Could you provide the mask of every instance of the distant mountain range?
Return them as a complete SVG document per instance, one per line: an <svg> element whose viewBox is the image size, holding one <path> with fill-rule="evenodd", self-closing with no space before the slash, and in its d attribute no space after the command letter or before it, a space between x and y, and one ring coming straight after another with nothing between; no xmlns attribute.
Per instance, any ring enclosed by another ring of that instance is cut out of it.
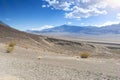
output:
<svg viewBox="0 0 120 80"><path fill-rule="evenodd" d="M43 31L35 30L26 30L29 32L38 34L47 33L47 34L52 33L67 33L82 34L96 35L107 34L120 34L120 24L115 24L113 25L106 26L102 27L90 26L79 26L65 25L60 26L52 28L41 30Z"/></svg>

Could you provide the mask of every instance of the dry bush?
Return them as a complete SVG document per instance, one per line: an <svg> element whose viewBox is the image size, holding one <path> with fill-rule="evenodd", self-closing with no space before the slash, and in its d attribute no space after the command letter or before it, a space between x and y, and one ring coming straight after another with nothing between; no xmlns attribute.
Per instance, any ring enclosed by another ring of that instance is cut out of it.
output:
<svg viewBox="0 0 120 80"><path fill-rule="evenodd" d="M14 49L14 47L7 47L6 53L7 51L7 53L11 53Z"/></svg>
<svg viewBox="0 0 120 80"><path fill-rule="evenodd" d="M81 58L87 58L91 55L87 52L81 52L80 55Z"/></svg>
<svg viewBox="0 0 120 80"><path fill-rule="evenodd" d="M16 44L15 42L9 42L7 45L6 53L7 51L7 53L11 53L14 49Z"/></svg>

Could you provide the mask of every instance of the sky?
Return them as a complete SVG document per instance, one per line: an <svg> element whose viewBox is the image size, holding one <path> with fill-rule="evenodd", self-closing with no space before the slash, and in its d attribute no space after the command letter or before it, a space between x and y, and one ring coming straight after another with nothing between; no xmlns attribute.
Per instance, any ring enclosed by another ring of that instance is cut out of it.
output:
<svg viewBox="0 0 120 80"><path fill-rule="evenodd" d="M91 26L95 26L99 27L113 24L117 24L120 23L120 0L0 0L0 20L14 28L25 31L26 30L40 30L48 28L50 28L66 24L67 25L87 26L89 25Z"/></svg>

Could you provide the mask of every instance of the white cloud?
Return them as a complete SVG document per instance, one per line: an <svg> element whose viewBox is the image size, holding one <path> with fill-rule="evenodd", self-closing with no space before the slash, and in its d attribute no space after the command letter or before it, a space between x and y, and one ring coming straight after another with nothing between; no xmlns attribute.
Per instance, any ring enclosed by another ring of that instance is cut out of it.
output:
<svg viewBox="0 0 120 80"><path fill-rule="evenodd" d="M91 16L95 16L101 14L107 14L107 11L103 9L105 8L103 7L106 7L106 5L103 1L105 0L46 0L44 1L48 2L49 5L56 9L66 11L65 16L67 18L77 18L78 19L83 18L87 18Z"/></svg>
<svg viewBox="0 0 120 80"><path fill-rule="evenodd" d="M73 23L71 22L67 22L68 25L71 25Z"/></svg>
<svg viewBox="0 0 120 80"><path fill-rule="evenodd" d="M117 16L118 19L120 19L120 13L118 13Z"/></svg>
<svg viewBox="0 0 120 80"><path fill-rule="evenodd" d="M48 6L47 5L43 5L40 7L44 8Z"/></svg>
<svg viewBox="0 0 120 80"><path fill-rule="evenodd" d="M70 9L71 4L72 6L72 2L63 1L61 0L43 0L45 1L49 3L50 4L46 4L54 8L55 9L57 9L67 11L71 10Z"/></svg>
<svg viewBox="0 0 120 80"><path fill-rule="evenodd" d="M40 31L44 29L47 29L55 27L50 25L49 25L45 25L40 27L29 29L31 30L35 30Z"/></svg>
<svg viewBox="0 0 120 80"><path fill-rule="evenodd" d="M120 0L106 0L107 3L109 7L114 8L120 8Z"/></svg>
<svg viewBox="0 0 120 80"><path fill-rule="evenodd" d="M104 23L98 25L98 24L93 25L93 26L102 27L115 24L119 24L120 22L120 21L108 21Z"/></svg>
<svg viewBox="0 0 120 80"><path fill-rule="evenodd" d="M83 18L87 18L93 16L103 15L107 14L109 9L107 8L120 8L120 0L43 0L47 2L48 2L49 6L53 7L52 8L65 11L65 18L76 18L78 19Z"/></svg>
<svg viewBox="0 0 120 80"><path fill-rule="evenodd" d="M91 16L95 16L101 14L106 14L108 13L104 10L101 10L101 11L96 8L92 7L94 8L88 9L84 9L77 6L74 6L73 9L73 11L65 14L65 17L68 18L77 18L78 19L83 18L87 18Z"/></svg>

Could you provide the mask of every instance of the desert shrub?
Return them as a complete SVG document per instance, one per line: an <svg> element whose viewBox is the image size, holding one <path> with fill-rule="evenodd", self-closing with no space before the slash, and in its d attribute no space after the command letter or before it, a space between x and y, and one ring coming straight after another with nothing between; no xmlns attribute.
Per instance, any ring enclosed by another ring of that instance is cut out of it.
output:
<svg viewBox="0 0 120 80"><path fill-rule="evenodd" d="M7 53L11 53L14 49L14 47L7 47L6 53L7 51Z"/></svg>
<svg viewBox="0 0 120 80"><path fill-rule="evenodd" d="M91 55L87 52L81 52L80 55L81 58L87 58Z"/></svg>
<svg viewBox="0 0 120 80"><path fill-rule="evenodd" d="M11 42L7 44L7 48L6 51L7 53L11 53L14 49L16 44L15 42Z"/></svg>
<svg viewBox="0 0 120 80"><path fill-rule="evenodd" d="M17 44L14 42L9 42L8 45L9 47L13 47Z"/></svg>

